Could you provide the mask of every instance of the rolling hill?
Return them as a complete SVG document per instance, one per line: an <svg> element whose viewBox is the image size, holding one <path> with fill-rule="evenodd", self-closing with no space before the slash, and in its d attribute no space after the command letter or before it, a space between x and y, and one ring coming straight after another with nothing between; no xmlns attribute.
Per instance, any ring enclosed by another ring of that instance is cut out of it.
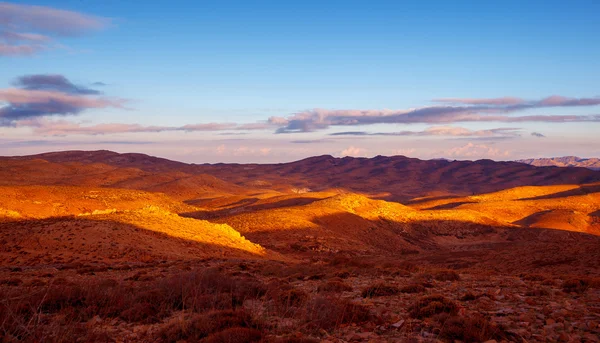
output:
<svg viewBox="0 0 600 343"><path fill-rule="evenodd" d="M543 158L529 159L517 160L516 162L524 163L535 166L545 166L568 167L579 167L586 168L594 170L600 170L600 159L596 158L582 158L574 156L564 156L566 157Z"/></svg>

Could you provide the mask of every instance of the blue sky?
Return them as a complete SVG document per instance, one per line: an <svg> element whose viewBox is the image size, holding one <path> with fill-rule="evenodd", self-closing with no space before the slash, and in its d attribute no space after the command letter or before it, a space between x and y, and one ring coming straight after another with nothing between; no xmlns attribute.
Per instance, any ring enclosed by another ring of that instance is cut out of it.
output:
<svg viewBox="0 0 600 343"><path fill-rule="evenodd" d="M393 1L147 1L71 1L24 1L0 2L0 120L0 154L9 155L68 149L105 149L143 152L195 162L240 161L270 162L291 160L317 154L370 156L400 153L422 158L503 159L574 154L586 156L600 156L598 84L600 77L600 23L596 15L600 9L599 1L507 1L499 2L463 1L421 1L412 3ZM70 90L52 88L43 90L68 94L67 106L46 108L33 114L22 98L29 95L39 106L39 84L14 84L25 75L60 75L74 85L97 90L103 94L75 94ZM451 116L427 117L435 108L469 107ZM480 101L518 97L511 101ZM24 33L44 36L35 40ZM411 114L414 109L429 109Z"/></svg>

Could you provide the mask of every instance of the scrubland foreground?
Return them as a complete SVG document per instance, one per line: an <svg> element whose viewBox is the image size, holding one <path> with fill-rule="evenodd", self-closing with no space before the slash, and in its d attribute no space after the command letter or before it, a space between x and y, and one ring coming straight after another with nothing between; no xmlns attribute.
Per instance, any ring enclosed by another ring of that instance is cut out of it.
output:
<svg viewBox="0 0 600 343"><path fill-rule="evenodd" d="M514 182L509 175L521 166L483 161L484 169L496 168L497 183L490 183L483 174L470 185L448 189L451 182L482 170L480 161L447 167L441 183L419 179L403 193L398 184L384 186L386 177L410 172L395 164L379 170L377 166L387 161L337 161L337 165L350 164L375 179L382 173L381 179L354 188L321 173L319 179L301 178L300 165L281 165L282 173L271 171L262 178L245 179L222 173L226 166L205 166L219 171L200 175L193 166L135 156L133 167L131 157L101 153L72 162L74 152L50 156L50 161L37 157L0 159L0 336L3 342L496 342L600 342L600 188L598 172L583 170L562 172L562 168L539 168L523 165L523 172L533 178ZM321 169L321 163L311 160L308 168ZM479 187L488 191L472 194Z"/></svg>

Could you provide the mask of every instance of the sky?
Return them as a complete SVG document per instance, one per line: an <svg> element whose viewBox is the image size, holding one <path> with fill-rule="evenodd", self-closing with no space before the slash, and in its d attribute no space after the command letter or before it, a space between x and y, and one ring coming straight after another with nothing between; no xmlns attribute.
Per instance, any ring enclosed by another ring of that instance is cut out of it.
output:
<svg viewBox="0 0 600 343"><path fill-rule="evenodd" d="M501 160L572 155L583 157L600 157L600 29L600 1L342 1L126 1L57 0L0 2L0 155L20 155L63 150L110 150L120 152L138 152L194 163L237 162L286 162L317 155L368 157L402 155L424 159L441 158L465 160L488 159Z"/></svg>

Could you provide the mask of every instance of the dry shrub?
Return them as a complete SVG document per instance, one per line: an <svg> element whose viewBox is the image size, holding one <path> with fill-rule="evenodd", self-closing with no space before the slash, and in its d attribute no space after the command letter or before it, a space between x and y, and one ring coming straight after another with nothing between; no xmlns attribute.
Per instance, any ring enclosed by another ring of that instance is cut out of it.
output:
<svg viewBox="0 0 600 343"><path fill-rule="evenodd" d="M405 293L411 293L409 294L418 293L422 293L426 291L426 289L423 285L419 284L411 284L403 286L400 290L400 292Z"/></svg>
<svg viewBox="0 0 600 343"><path fill-rule="evenodd" d="M563 291L567 293L582 293L586 291L590 286L590 280L587 278L571 278L573 279L568 279L563 282L562 287Z"/></svg>
<svg viewBox="0 0 600 343"><path fill-rule="evenodd" d="M296 264L292 265L278 264L273 263L266 266L261 270L262 275L267 276L272 276L292 280L318 280L323 278L327 275L323 265L311 264Z"/></svg>
<svg viewBox="0 0 600 343"><path fill-rule="evenodd" d="M477 295L469 291L462 296L461 296L460 300L463 301L472 301L477 299L483 295Z"/></svg>
<svg viewBox="0 0 600 343"><path fill-rule="evenodd" d="M434 272L433 277L435 280L440 281L457 281L461 280L459 274L452 270L441 270Z"/></svg>
<svg viewBox="0 0 600 343"><path fill-rule="evenodd" d="M351 276L351 272L346 270L342 270L344 271L339 271L334 274L334 276L343 279L345 279Z"/></svg>
<svg viewBox="0 0 600 343"><path fill-rule="evenodd" d="M234 311L212 311L205 314L193 314L190 318L182 320L178 319L169 322L159 331L159 339L165 342L176 342L181 340L196 341L227 329L236 328L253 328L254 324L250 315L242 310Z"/></svg>
<svg viewBox="0 0 600 343"><path fill-rule="evenodd" d="M503 330L482 316L477 314L471 315L467 317L458 316L454 316L444 313L436 316L435 320L439 322L441 326L440 333L440 337L444 338L450 341L458 340L467 343L483 342L494 339L500 340L506 337Z"/></svg>
<svg viewBox="0 0 600 343"><path fill-rule="evenodd" d="M261 340L262 336L262 332L256 329L239 327L235 327L233 328L229 328L217 333L213 334L202 340L203 343L244 343L257 342Z"/></svg>
<svg viewBox="0 0 600 343"><path fill-rule="evenodd" d="M10 278L8 279L0 280L0 285L14 286L18 286L22 284L23 282L21 279L17 278Z"/></svg>
<svg viewBox="0 0 600 343"><path fill-rule="evenodd" d="M530 281L543 281L547 279L547 276L540 274L523 274L525 275L521 275L521 277L523 280Z"/></svg>
<svg viewBox="0 0 600 343"><path fill-rule="evenodd" d="M542 280L541 285L548 286L556 286L556 282L554 280L550 279L547 279L543 281Z"/></svg>
<svg viewBox="0 0 600 343"><path fill-rule="evenodd" d="M327 330L335 328L342 324L357 323L362 323L372 319L369 310L364 306L357 304L345 299L329 296L318 296L309 300L306 305L304 317L304 320L308 328L316 330L322 329Z"/></svg>
<svg viewBox="0 0 600 343"><path fill-rule="evenodd" d="M341 292L352 291L353 289L352 287L345 283L340 279L335 278L337 279L331 279L326 282L319 285L318 290L320 292Z"/></svg>
<svg viewBox="0 0 600 343"><path fill-rule="evenodd" d="M409 314L412 318L416 318L421 319L431 317L431 316L443 313L454 314L458 313L458 305L451 300L441 295L432 295L421 298L409 308Z"/></svg>
<svg viewBox="0 0 600 343"><path fill-rule="evenodd" d="M267 291L265 295L265 299L267 302L268 309L281 316L286 317L293 317L298 315L308 298L307 294L301 290L297 289L285 282L277 281L273 281L267 285Z"/></svg>
<svg viewBox="0 0 600 343"><path fill-rule="evenodd" d="M364 289L361 294L363 298L395 295L401 292L398 287L380 282L372 285Z"/></svg>
<svg viewBox="0 0 600 343"><path fill-rule="evenodd" d="M596 288L596 289L600 288L600 277L596 277L589 279L589 287L592 288Z"/></svg>
<svg viewBox="0 0 600 343"><path fill-rule="evenodd" d="M265 340L264 343L318 343L321 341L314 339L310 338L298 337L285 337L283 338L274 338Z"/></svg>
<svg viewBox="0 0 600 343"><path fill-rule="evenodd" d="M536 288L538 289L533 289L529 290L524 294L527 296L533 296L537 297L544 296L548 296L551 294L549 290L545 288Z"/></svg>

